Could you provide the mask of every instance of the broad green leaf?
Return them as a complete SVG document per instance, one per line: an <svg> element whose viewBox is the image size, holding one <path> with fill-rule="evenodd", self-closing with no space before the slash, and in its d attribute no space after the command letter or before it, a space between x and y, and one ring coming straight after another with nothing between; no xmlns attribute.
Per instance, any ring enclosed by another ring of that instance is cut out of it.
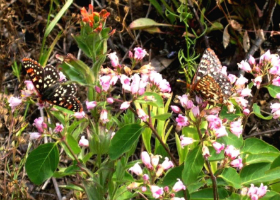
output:
<svg viewBox="0 0 280 200"><path fill-rule="evenodd" d="M231 186L236 189L240 189L242 187L241 185L241 181L239 175L235 169L231 168L225 168L222 173L218 176L220 177L225 181Z"/></svg>
<svg viewBox="0 0 280 200"><path fill-rule="evenodd" d="M115 136L112 138L111 143L109 149L109 155L112 160L114 160L121 156L123 153L127 152L138 139L142 131L142 126L141 126L138 124L129 124L124 126L116 132Z"/></svg>
<svg viewBox="0 0 280 200"><path fill-rule="evenodd" d="M60 168L58 172L57 170L53 175L53 177L57 178L61 178L65 176L74 175L81 171L80 167L79 167L76 165L70 165L69 167L65 168Z"/></svg>
<svg viewBox="0 0 280 200"><path fill-rule="evenodd" d="M254 163L258 163L265 162L272 163L277 157L278 155L279 157L279 153L260 153L258 154L252 154L246 155L246 164L249 165Z"/></svg>
<svg viewBox="0 0 280 200"><path fill-rule="evenodd" d="M122 186L117 189L113 199L119 200L123 200L134 199L132 198L138 195L137 193L133 193L133 192L127 189L127 185L124 185Z"/></svg>
<svg viewBox="0 0 280 200"><path fill-rule="evenodd" d="M241 194L233 193L232 193L230 197L226 199L229 200L241 200L242 198Z"/></svg>
<svg viewBox="0 0 280 200"><path fill-rule="evenodd" d="M228 134L228 135L229 136L225 137L218 138L217 142L222 143L224 143L226 145L232 145L236 148L238 149L241 148L244 142L243 137L238 138L238 137L227 130Z"/></svg>
<svg viewBox="0 0 280 200"><path fill-rule="evenodd" d="M182 181L183 179L184 184L188 185L197 181L198 175L200 174L203 167L204 161L202 154L202 148L200 145L196 145L198 146L196 147L188 153L187 157L184 163L184 168L182 176Z"/></svg>
<svg viewBox="0 0 280 200"><path fill-rule="evenodd" d="M59 185L60 188L62 188L73 191L74 190L84 192L84 189L83 188L73 184L69 184L65 185Z"/></svg>
<svg viewBox="0 0 280 200"><path fill-rule="evenodd" d="M269 170L271 166L270 163L255 163L257 164L252 164L244 167L241 171L240 175L241 181L243 185L255 184L259 184L264 182L273 181L280 178L280 167L275 168L271 170Z"/></svg>
<svg viewBox="0 0 280 200"><path fill-rule="evenodd" d="M214 22L214 24L213 22L211 26L207 31L208 33L215 30L223 30L224 27L223 26L220 22Z"/></svg>
<svg viewBox="0 0 280 200"><path fill-rule="evenodd" d="M260 111L260 107L255 103L253 105L253 111L256 116L260 118L265 120L269 120L273 118L272 117L270 114L270 116L266 116L266 117L262 115Z"/></svg>
<svg viewBox="0 0 280 200"><path fill-rule="evenodd" d="M68 133L66 137L66 141L71 148L74 154L79 154L81 152L81 148L80 148L76 139L73 139L75 138L71 135L73 134Z"/></svg>
<svg viewBox="0 0 280 200"><path fill-rule="evenodd" d="M214 198L213 193L213 189L211 188L206 188L208 189L203 189L196 192L190 194L192 200L213 200ZM229 196L228 191L223 188L218 188L218 193L219 199L227 199Z"/></svg>
<svg viewBox="0 0 280 200"><path fill-rule="evenodd" d="M29 178L32 182L39 185L52 176L57 168L59 160L59 154L58 149L56 143L46 143L48 144L43 144L38 147L31 152L28 157L25 165L26 171Z"/></svg>
<svg viewBox="0 0 280 200"><path fill-rule="evenodd" d="M242 153L256 154L267 153L272 153L279 154L279 150L273 146L267 143L262 140L255 138L248 138L250 139L246 139L245 142L244 146L241 150Z"/></svg>
<svg viewBox="0 0 280 200"><path fill-rule="evenodd" d="M153 115L153 119L157 119L163 121L167 120L172 114L170 113L164 113L166 114L162 114L154 116Z"/></svg>
<svg viewBox="0 0 280 200"><path fill-rule="evenodd" d="M280 156L278 156L273 162L271 165L271 169L273 169L280 166Z"/></svg>
<svg viewBox="0 0 280 200"><path fill-rule="evenodd" d="M220 111L220 116L223 120L224 118L230 120L228 121L232 121L237 118L242 116L243 114L241 112L239 107L234 103L234 109L236 110L235 113L232 113L228 112L228 110L227 106L223 106L221 112Z"/></svg>
<svg viewBox="0 0 280 200"><path fill-rule="evenodd" d="M159 94L152 92L145 92L142 96L138 97L136 101L135 102L143 104L146 104L157 107L162 108L164 107L163 99L162 98ZM146 100L149 99L151 100Z"/></svg>
<svg viewBox="0 0 280 200"><path fill-rule="evenodd" d="M280 87L278 86L273 85L269 85L265 87L268 89L270 96L273 96L271 97L276 98L276 94L280 93Z"/></svg>
<svg viewBox="0 0 280 200"><path fill-rule="evenodd" d="M178 177L180 180L182 176L182 170L183 172L184 165L180 165L180 166L172 168L173 169L168 170L168 171L164 177L164 178L161 184L159 185L164 186L169 186L173 187L173 186L177 181Z"/></svg>

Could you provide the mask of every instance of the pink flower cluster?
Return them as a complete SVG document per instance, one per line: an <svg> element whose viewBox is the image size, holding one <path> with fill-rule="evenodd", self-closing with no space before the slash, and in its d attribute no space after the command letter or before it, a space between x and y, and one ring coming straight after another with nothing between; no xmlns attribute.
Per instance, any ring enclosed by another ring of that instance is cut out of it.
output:
<svg viewBox="0 0 280 200"><path fill-rule="evenodd" d="M240 150L236 149L233 145L228 145L225 150L224 152L225 156L229 158L231 160L230 165L236 168L241 169L243 166L242 159L239 157L238 157L240 154Z"/></svg>
<svg viewBox="0 0 280 200"><path fill-rule="evenodd" d="M134 182L130 184L127 188L131 190L134 189L141 189L141 192L146 192L148 187L152 193L152 194L155 199L162 198L167 198L172 199L170 198L176 199L174 193L187 189L183 183L179 178L177 182L176 182L171 191L170 192L168 187L160 187L154 184L155 179L156 181L155 176L157 178L161 176L163 173L169 169L174 167L174 164L166 157L164 161L160 164L159 162L161 156L157 155L149 155L148 152L144 151L141 154L141 158L142 162L147 169L146 172L148 169L149 174L143 174L143 170L139 164L139 162L135 163L129 170L130 171L138 176L142 177L143 180L142 183L138 182Z"/></svg>
<svg viewBox="0 0 280 200"><path fill-rule="evenodd" d="M246 188L247 192L246 193L248 197L250 197L251 200L257 200L264 196L265 196L265 195L267 191L267 186L264 186L262 182L260 186L261 187L255 187L254 184L251 184L251 186L248 191L248 188Z"/></svg>

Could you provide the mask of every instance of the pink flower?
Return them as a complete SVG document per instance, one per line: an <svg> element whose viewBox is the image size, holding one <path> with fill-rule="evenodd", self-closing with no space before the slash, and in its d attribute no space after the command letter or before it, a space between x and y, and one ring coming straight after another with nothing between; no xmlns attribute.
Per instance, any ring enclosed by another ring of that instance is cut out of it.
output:
<svg viewBox="0 0 280 200"><path fill-rule="evenodd" d="M134 173L139 176L143 174L143 173L142 169L138 163L138 161L133 167L129 168L129 172L130 171Z"/></svg>
<svg viewBox="0 0 280 200"><path fill-rule="evenodd" d="M140 47L135 47L137 48L134 48L135 53L134 54L134 58L138 60L142 60L145 56L146 54L147 56L147 54L146 50L145 50Z"/></svg>
<svg viewBox="0 0 280 200"><path fill-rule="evenodd" d="M193 112L194 117L198 117L200 115L200 111L199 106L195 106L191 108L192 114Z"/></svg>
<svg viewBox="0 0 280 200"><path fill-rule="evenodd" d="M146 192L147 191L147 187L146 186L142 186L141 189L142 192Z"/></svg>
<svg viewBox="0 0 280 200"><path fill-rule="evenodd" d="M254 82L254 86L256 86L259 90L262 80L262 76L258 76L252 81Z"/></svg>
<svg viewBox="0 0 280 200"><path fill-rule="evenodd" d="M112 132L111 135L110 139L112 139L114 137L116 133L114 132Z"/></svg>
<svg viewBox="0 0 280 200"><path fill-rule="evenodd" d="M248 105L248 100L247 100L242 97L236 97L234 98L238 104L239 105L242 107L247 107Z"/></svg>
<svg viewBox="0 0 280 200"><path fill-rule="evenodd" d="M84 147L88 147L89 145L89 141L84 137L86 136L81 136L81 139L79 141L79 146Z"/></svg>
<svg viewBox="0 0 280 200"><path fill-rule="evenodd" d="M250 65L255 65L256 61L255 63L255 58L254 57L250 55L248 61Z"/></svg>
<svg viewBox="0 0 280 200"><path fill-rule="evenodd" d="M230 125L230 131L239 138L243 131L243 128L241 119L239 119L239 120L231 122Z"/></svg>
<svg viewBox="0 0 280 200"><path fill-rule="evenodd" d="M270 67L269 73L273 75L280 75L280 66L278 65L274 65L271 69Z"/></svg>
<svg viewBox="0 0 280 200"><path fill-rule="evenodd" d="M30 140L35 140L41 137L41 134L37 132L30 132Z"/></svg>
<svg viewBox="0 0 280 200"><path fill-rule="evenodd" d="M131 91L130 80L130 78L125 75L122 74L120 80L122 85L122 89L129 92Z"/></svg>
<svg viewBox="0 0 280 200"><path fill-rule="evenodd" d="M150 117L144 112L145 111L141 109L137 109L137 114L139 118L143 121L148 121L146 120Z"/></svg>
<svg viewBox="0 0 280 200"><path fill-rule="evenodd" d="M223 66L221 72L223 74L226 76L227 76L227 67L225 66Z"/></svg>
<svg viewBox="0 0 280 200"><path fill-rule="evenodd" d="M96 107L97 103L96 101L89 101L91 102L87 101L86 102L87 111L88 109L89 111Z"/></svg>
<svg viewBox="0 0 280 200"><path fill-rule="evenodd" d="M273 118L276 119L278 119L280 116L280 110L278 110L272 113L273 114Z"/></svg>
<svg viewBox="0 0 280 200"><path fill-rule="evenodd" d="M141 159L144 165L149 169L151 169L152 168L150 154L149 156L148 152L144 151L141 153Z"/></svg>
<svg viewBox="0 0 280 200"><path fill-rule="evenodd" d="M271 58L270 50L269 50L263 54L260 58L260 63L262 63L264 61L269 61Z"/></svg>
<svg viewBox="0 0 280 200"><path fill-rule="evenodd" d="M140 76L138 74L134 74L132 77L131 89L131 93L133 94L137 94L139 89L140 83Z"/></svg>
<svg viewBox="0 0 280 200"><path fill-rule="evenodd" d="M220 107L213 107L213 108L205 110L208 115L218 115L221 109Z"/></svg>
<svg viewBox="0 0 280 200"><path fill-rule="evenodd" d="M229 157L232 161L233 160L239 156L240 154L240 150L236 149L233 145L228 145L225 150L225 156Z"/></svg>
<svg viewBox="0 0 280 200"><path fill-rule="evenodd" d="M95 91L100 94L101 92L101 91L100 87L96 86L95 87Z"/></svg>
<svg viewBox="0 0 280 200"><path fill-rule="evenodd" d="M154 198L158 199L161 195L163 195L164 192L162 187L154 186L156 185L151 185L150 188Z"/></svg>
<svg viewBox="0 0 280 200"><path fill-rule="evenodd" d="M44 124L43 117L38 117L40 118L36 118L34 121L33 126L35 126L37 129L39 133L43 133L45 131L43 130L47 128L47 124L45 122Z"/></svg>
<svg viewBox="0 0 280 200"><path fill-rule="evenodd" d="M250 110L248 109L244 109L243 112L243 114L247 116L248 115L250 114Z"/></svg>
<svg viewBox="0 0 280 200"><path fill-rule="evenodd" d="M116 52L114 52L109 54L108 55L108 56L111 62L111 65L115 68L119 66L119 60L117 54L116 56Z"/></svg>
<svg viewBox="0 0 280 200"><path fill-rule="evenodd" d="M112 97L108 97L110 98L107 98L107 103L111 104L114 103L114 99Z"/></svg>
<svg viewBox="0 0 280 200"><path fill-rule="evenodd" d="M60 76L59 80L60 82L68 80L66 78L66 77L63 72L60 71L59 74L59 78Z"/></svg>
<svg viewBox="0 0 280 200"><path fill-rule="evenodd" d="M12 111L13 112L15 108L16 107L22 103L22 100L20 98L14 97L13 96L9 98L8 103L9 101L9 106L11 107Z"/></svg>
<svg viewBox="0 0 280 200"><path fill-rule="evenodd" d="M120 107L121 110L125 110L129 108L130 107L130 103L132 102L126 101L122 103Z"/></svg>
<svg viewBox="0 0 280 200"><path fill-rule="evenodd" d="M239 169L242 169L243 165L242 160L242 158L238 158L236 159L231 161L230 164L232 166Z"/></svg>
<svg viewBox="0 0 280 200"><path fill-rule="evenodd" d="M237 78L235 75L231 74L230 75L229 73L228 78L231 84L236 83L234 82L238 79Z"/></svg>
<svg viewBox="0 0 280 200"><path fill-rule="evenodd" d="M26 84L27 91L28 90L32 91L35 90L35 88L32 81L27 80L23 82Z"/></svg>
<svg viewBox="0 0 280 200"><path fill-rule="evenodd" d="M208 159L210 156L209 148L207 146L203 146L202 149L202 154L205 159Z"/></svg>
<svg viewBox="0 0 280 200"><path fill-rule="evenodd" d="M172 189L174 192L178 192L182 190L186 190L186 187L180 179L176 179L178 180L175 184Z"/></svg>
<svg viewBox="0 0 280 200"><path fill-rule="evenodd" d="M144 174L142 177L145 182L149 180L149 175L148 174Z"/></svg>
<svg viewBox="0 0 280 200"><path fill-rule="evenodd" d="M186 116L184 116L181 114L180 113L176 119L176 123L177 121L178 126L183 127L188 126L190 124Z"/></svg>
<svg viewBox="0 0 280 200"><path fill-rule="evenodd" d="M280 86L280 76L277 77L272 80L272 85L279 86Z"/></svg>
<svg viewBox="0 0 280 200"><path fill-rule="evenodd" d="M240 93L240 96L243 97L252 96L252 95L251 91L252 93L251 88L250 90L247 86L246 88L242 89Z"/></svg>
<svg viewBox="0 0 280 200"><path fill-rule="evenodd" d="M173 112L178 114L178 113L182 112L181 111L179 107L175 105L172 105L170 106Z"/></svg>
<svg viewBox="0 0 280 200"><path fill-rule="evenodd" d="M170 158L166 157L165 156L165 161L161 164L161 168L162 166L164 170L168 170L169 168L173 168L174 166L173 162L168 159Z"/></svg>
<svg viewBox="0 0 280 200"><path fill-rule="evenodd" d="M212 144L215 150L216 150L216 154L219 154L223 149L224 151L225 145L223 144L221 144L217 142L213 142Z"/></svg>
<svg viewBox="0 0 280 200"><path fill-rule="evenodd" d="M182 134L180 137L181 142L180 140L180 144L182 148L183 148L188 145L193 143L194 141L194 139L189 137L184 137Z"/></svg>
<svg viewBox="0 0 280 200"><path fill-rule="evenodd" d="M249 73L252 71L252 70L248 62L243 60L242 59L241 63L239 63L237 64L239 68Z"/></svg>
<svg viewBox="0 0 280 200"><path fill-rule="evenodd" d="M248 79L246 78L242 75L237 79L236 83L235 81L235 86L239 89L240 88L244 88L245 87L245 83L248 83Z"/></svg>
<svg viewBox="0 0 280 200"><path fill-rule="evenodd" d="M109 121L108 117L108 113L107 110L103 109L100 114L100 120L102 124L104 124L108 122Z"/></svg>
<svg viewBox="0 0 280 200"><path fill-rule="evenodd" d="M183 96L178 96L179 99L182 106L182 107L186 108L191 105L188 105L188 100L189 102L188 95L184 94Z"/></svg>
<svg viewBox="0 0 280 200"><path fill-rule="evenodd" d="M262 197L266 194L267 190L267 186L264 186L262 182L259 188L258 187L257 193L258 197Z"/></svg>
<svg viewBox="0 0 280 200"><path fill-rule="evenodd" d="M214 130L215 132L215 136L218 138L225 136L228 136L228 134L224 125L223 125L219 128Z"/></svg>
<svg viewBox="0 0 280 200"><path fill-rule="evenodd" d="M272 109L272 112L275 112L280 109L280 103L273 103L275 104L271 104L270 108Z"/></svg>
<svg viewBox="0 0 280 200"><path fill-rule="evenodd" d="M222 121L218 116L214 115L208 115L207 117L206 115L206 119L208 122L208 127L212 130L220 128L222 125Z"/></svg>
<svg viewBox="0 0 280 200"><path fill-rule="evenodd" d="M185 198L183 197L174 197L169 200L185 200Z"/></svg>
<svg viewBox="0 0 280 200"><path fill-rule="evenodd" d="M62 124L58 123L56 123L56 126L54 130L55 133L58 133L63 131L64 127Z"/></svg>
<svg viewBox="0 0 280 200"><path fill-rule="evenodd" d="M83 111L81 112L76 112L74 113L74 117L77 119L81 119L85 117L85 112Z"/></svg>
<svg viewBox="0 0 280 200"><path fill-rule="evenodd" d="M129 58L133 58L133 52L131 51L129 51Z"/></svg>
<svg viewBox="0 0 280 200"><path fill-rule="evenodd" d="M156 168L159 162L159 160L161 156L159 155L153 155L152 153L151 158L151 163L154 168Z"/></svg>
<svg viewBox="0 0 280 200"><path fill-rule="evenodd" d="M277 93L276 96L277 99L280 99L280 93Z"/></svg>

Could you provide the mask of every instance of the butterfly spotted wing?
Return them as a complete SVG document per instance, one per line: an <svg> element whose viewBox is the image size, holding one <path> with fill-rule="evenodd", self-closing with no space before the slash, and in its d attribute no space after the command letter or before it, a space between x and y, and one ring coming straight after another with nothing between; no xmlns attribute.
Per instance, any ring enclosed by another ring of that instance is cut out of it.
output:
<svg viewBox="0 0 280 200"><path fill-rule="evenodd" d="M197 72L193 80L192 88L194 92L198 94L204 99L214 103L225 103L227 98L231 95L232 87L228 78L225 74L222 73L222 66L220 61L213 50L209 48L207 48L204 53L202 57L198 67Z"/></svg>
<svg viewBox="0 0 280 200"><path fill-rule="evenodd" d="M83 110L81 102L75 97L77 90L75 84L68 84L59 82L59 74L56 68L50 65L49 65L44 68L36 61L29 58L24 58L23 61L24 67L27 73L30 77L40 97L40 101L46 101L50 103L73 111L78 112Z"/></svg>

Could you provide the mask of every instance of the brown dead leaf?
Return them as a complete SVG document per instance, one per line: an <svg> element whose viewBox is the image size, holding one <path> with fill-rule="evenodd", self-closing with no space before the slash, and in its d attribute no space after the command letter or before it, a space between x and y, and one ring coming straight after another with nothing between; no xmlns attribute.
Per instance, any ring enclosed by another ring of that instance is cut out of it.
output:
<svg viewBox="0 0 280 200"><path fill-rule="evenodd" d="M245 31L243 37L243 47L245 52L247 52L249 50L250 46L250 39L248 35L248 33L249 32Z"/></svg>
<svg viewBox="0 0 280 200"><path fill-rule="evenodd" d="M230 36L228 32L229 23L225 28L223 34L223 44L224 48L227 48L228 45L230 40Z"/></svg>

